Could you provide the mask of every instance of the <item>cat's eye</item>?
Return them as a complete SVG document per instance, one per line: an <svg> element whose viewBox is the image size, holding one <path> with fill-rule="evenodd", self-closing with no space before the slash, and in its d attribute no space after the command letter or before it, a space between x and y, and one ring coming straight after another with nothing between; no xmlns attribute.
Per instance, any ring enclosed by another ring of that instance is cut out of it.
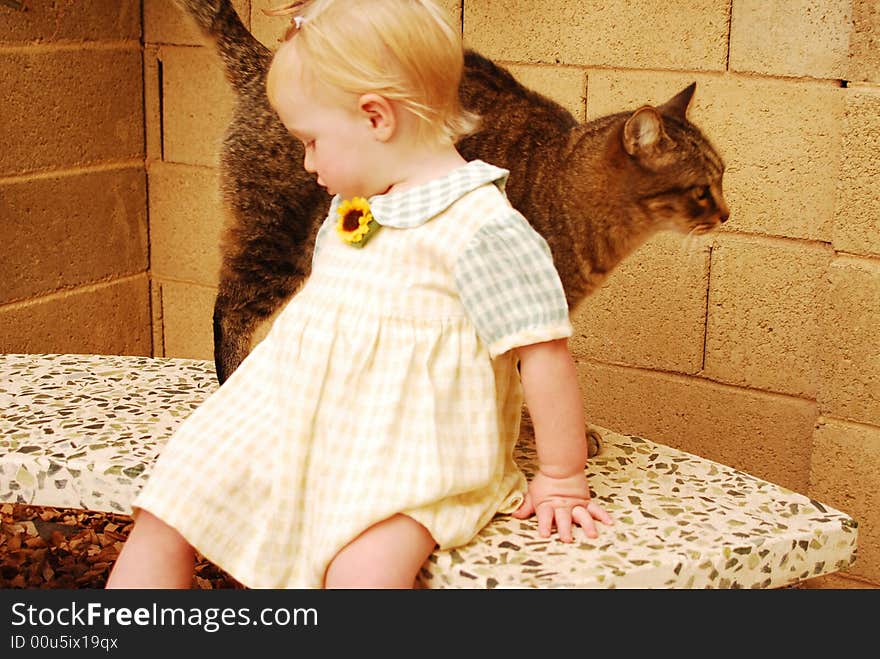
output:
<svg viewBox="0 0 880 659"><path fill-rule="evenodd" d="M708 201L711 197L711 189L707 186L702 186L700 187L693 188L692 193L693 197L698 201Z"/></svg>

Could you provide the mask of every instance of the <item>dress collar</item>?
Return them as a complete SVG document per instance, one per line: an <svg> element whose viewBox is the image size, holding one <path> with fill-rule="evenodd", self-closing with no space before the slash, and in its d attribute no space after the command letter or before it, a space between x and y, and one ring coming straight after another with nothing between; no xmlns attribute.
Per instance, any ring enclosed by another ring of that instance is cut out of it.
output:
<svg viewBox="0 0 880 659"><path fill-rule="evenodd" d="M399 229L412 228L422 225L445 210L465 194L487 183L494 183L503 191L510 171L487 164L480 160L473 160L442 177L404 191L373 196L368 200L372 214L378 224ZM343 200L337 195L333 201L334 209Z"/></svg>

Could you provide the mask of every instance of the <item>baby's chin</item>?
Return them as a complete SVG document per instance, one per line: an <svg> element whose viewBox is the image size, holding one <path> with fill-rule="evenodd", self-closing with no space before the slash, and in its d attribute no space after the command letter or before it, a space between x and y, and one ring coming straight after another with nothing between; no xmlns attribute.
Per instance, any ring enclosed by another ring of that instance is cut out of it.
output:
<svg viewBox="0 0 880 659"><path fill-rule="evenodd" d="M333 196L339 195L341 199L350 199L359 198L368 199L376 195L372 193L356 192L352 192L336 191L330 188L327 188L328 193Z"/></svg>
<svg viewBox="0 0 880 659"><path fill-rule="evenodd" d="M319 181L319 183L332 197L337 195L344 199L352 199L358 197L366 199L386 194L391 191L392 186L390 185L382 189L374 190L365 190L365 189L346 191L335 189Z"/></svg>

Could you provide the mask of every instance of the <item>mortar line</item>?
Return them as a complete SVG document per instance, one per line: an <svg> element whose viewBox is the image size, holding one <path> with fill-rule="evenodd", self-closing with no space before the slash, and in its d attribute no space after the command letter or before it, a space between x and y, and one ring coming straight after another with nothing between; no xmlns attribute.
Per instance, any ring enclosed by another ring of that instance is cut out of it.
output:
<svg viewBox="0 0 880 659"><path fill-rule="evenodd" d="M801 83L825 83L838 88L842 85L840 78L820 78L805 76L797 76L744 71L729 71L720 69L662 68L637 68L620 65L609 65L586 63L565 63L520 61L503 59L492 59L497 65L506 67L513 66L523 66L558 69L575 69L589 71L608 72L628 74L653 74L687 76L699 76L708 78L731 79L757 79L771 81Z"/></svg>
<svg viewBox="0 0 880 659"><path fill-rule="evenodd" d="M725 67L725 71L730 72L730 55L731 49L732 27L732 22L733 0L729 0L728 4L727 21L727 39L726 48Z"/></svg>
<svg viewBox="0 0 880 659"><path fill-rule="evenodd" d="M32 42L17 44L8 44L0 45L0 55L15 54L44 54L56 52L75 51L135 50L141 50L143 46L142 38L135 40L95 41L59 41L50 43Z"/></svg>
<svg viewBox="0 0 880 659"><path fill-rule="evenodd" d="M606 362L587 357L579 356L575 360L579 363L615 368L646 375L662 376L682 384L692 383L696 380L701 383L716 386L733 391L769 396L786 400L817 404L816 398L807 396L762 389L751 386L734 384L709 378L705 375L684 373L657 368L653 368Z"/></svg>
<svg viewBox="0 0 880 659"><path fill-rule="evenodd" d="M833 422L855 426L870 431L880 431L880 426L866 422L853 420L843 417L830 414L824 414L820 413L820 418L819 423L826 426L828 422Z"/></svg>
<svg viewBox="0 0 880 659"><path fill-rule="evenodd" d="M149 274L147 270L141 270L136 272L119 275L115 274L91 281L61 287L51 291L38 293L31 297L25 298L20 298L0 304L0 311L6 311L23 309L36 304L54 301L68 296L73 293L89 293L113 285L129 282Z"/></svg>
<svg viewBox="0 0 880 659"><path fill-rule="evenodd" d="M880 256L868 254L858 254L841 250L836 250L835 253L836 260L845 264L849 264L858 266L870 263L875 265L880 263Z"/></svg>
<svg viewBox="0 0 880 659"><path fill-rule="evenodd" d="M153 274L154 279L159 280L164 283L180 284L184 285L197 287L203 289L212 290L216 292L219 287L215 284L206 284L195 281L191 279L187 279L159 273L160 274Z"/></svg>
<svg viewBox="0 0 880 659"><path fill-rule="evenodd" d="M141 31L142 75L141 74L142 85L143 119L142 123L143 133L143 149L144 157L142 165L143 170L145 194L144 201L144 211L146 235L147 280L148 290L148 311L150 322L150 354L155 357L155 332L153 327L154 315L152 271L151 262L151 230L149 194L149 188L150 182L147 170L148 148L148 103L146 65L147 59L147 49L145 41L145 20L143 7L141 3L140 23Z"/></svg>
<svg viewBox="0 0 880 659"><path fill-rule="evenodd" d="M160 152L159 157L160 161L165 162L164 143L164 64L158 52L156 60L157 66L157 78L158 90L159 138Z"/></svg>
<svg viewBox="0 0 880 659"><path fill-rule="evenodd" d="M0 185L4 185L59 178L88 174L143 167L144 159L137 160L125 160L106 163L83 165L75 167L29 172L13 175L0 177Z"/></svg>
<svg viewBox="0 0 880 659"><path fill-rule="evenodd" d="M161 353L162 358L167 355L166 348L166 336L164 324L165 324L164 309L164 288L161 283L158 286L158 294L160 310Z"/></svg>
<svg viewBox="0 0 880 659"><path fill-rule="evenodd" d="M707 275L705 294L704 317L702 355L700 373L704 373L706 366L707 349L708 337L709 304L711 289L711 279L712 257L714 248L714 244L709 244Z"/></svg>
<svg viewBox="0 0 880 659"><path fill-rule="evenodd" d="M581 105L581 115L578 119L581 123L585 123L589 114L589 109L588 104L590 85L590 78L588 70L583 72L582 100Z"/></svg>
<svg viewBox="0 0 880 659"><path fill-rule="evenodd" d="M150 321L150 352L153 357L157 356L156 353L154 320L155 316L153 285L153 278L148 266L147 274L148 292L148 310Z"/></svg>
<svg viewBox="0 0 880 659"><path fill-rule="evenodd" d="M807 238L765 233L754 231L735 230L731 228L720 231L716 234L715 241L723 237L731 237L735 240L744 240L752 238L758 238L767 242L784 243L790 243L823 247L834 249L831 241L814 238Z"/></svg>

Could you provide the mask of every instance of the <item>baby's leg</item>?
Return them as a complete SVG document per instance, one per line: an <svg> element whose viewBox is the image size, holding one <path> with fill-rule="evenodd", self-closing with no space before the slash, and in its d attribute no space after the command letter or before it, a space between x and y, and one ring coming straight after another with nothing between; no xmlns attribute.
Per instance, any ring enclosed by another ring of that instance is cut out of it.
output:
<svg viewBox="0 0 880 659"><path fill-rule="evenodd" d="M436 542L426 528L408 516L397 514L372 526L358 536L341 550L330 563L325 576L325 588L413 588L419 569L435 548Z"/></svg>
<svg viewBox="0 0 880 659"><path fill-rule="evenodd" d="M128 539L124 545L108 579L107 589L142 588L191 588L195 557L194 550L176 530L145 510L140 510Z"/></svg>

